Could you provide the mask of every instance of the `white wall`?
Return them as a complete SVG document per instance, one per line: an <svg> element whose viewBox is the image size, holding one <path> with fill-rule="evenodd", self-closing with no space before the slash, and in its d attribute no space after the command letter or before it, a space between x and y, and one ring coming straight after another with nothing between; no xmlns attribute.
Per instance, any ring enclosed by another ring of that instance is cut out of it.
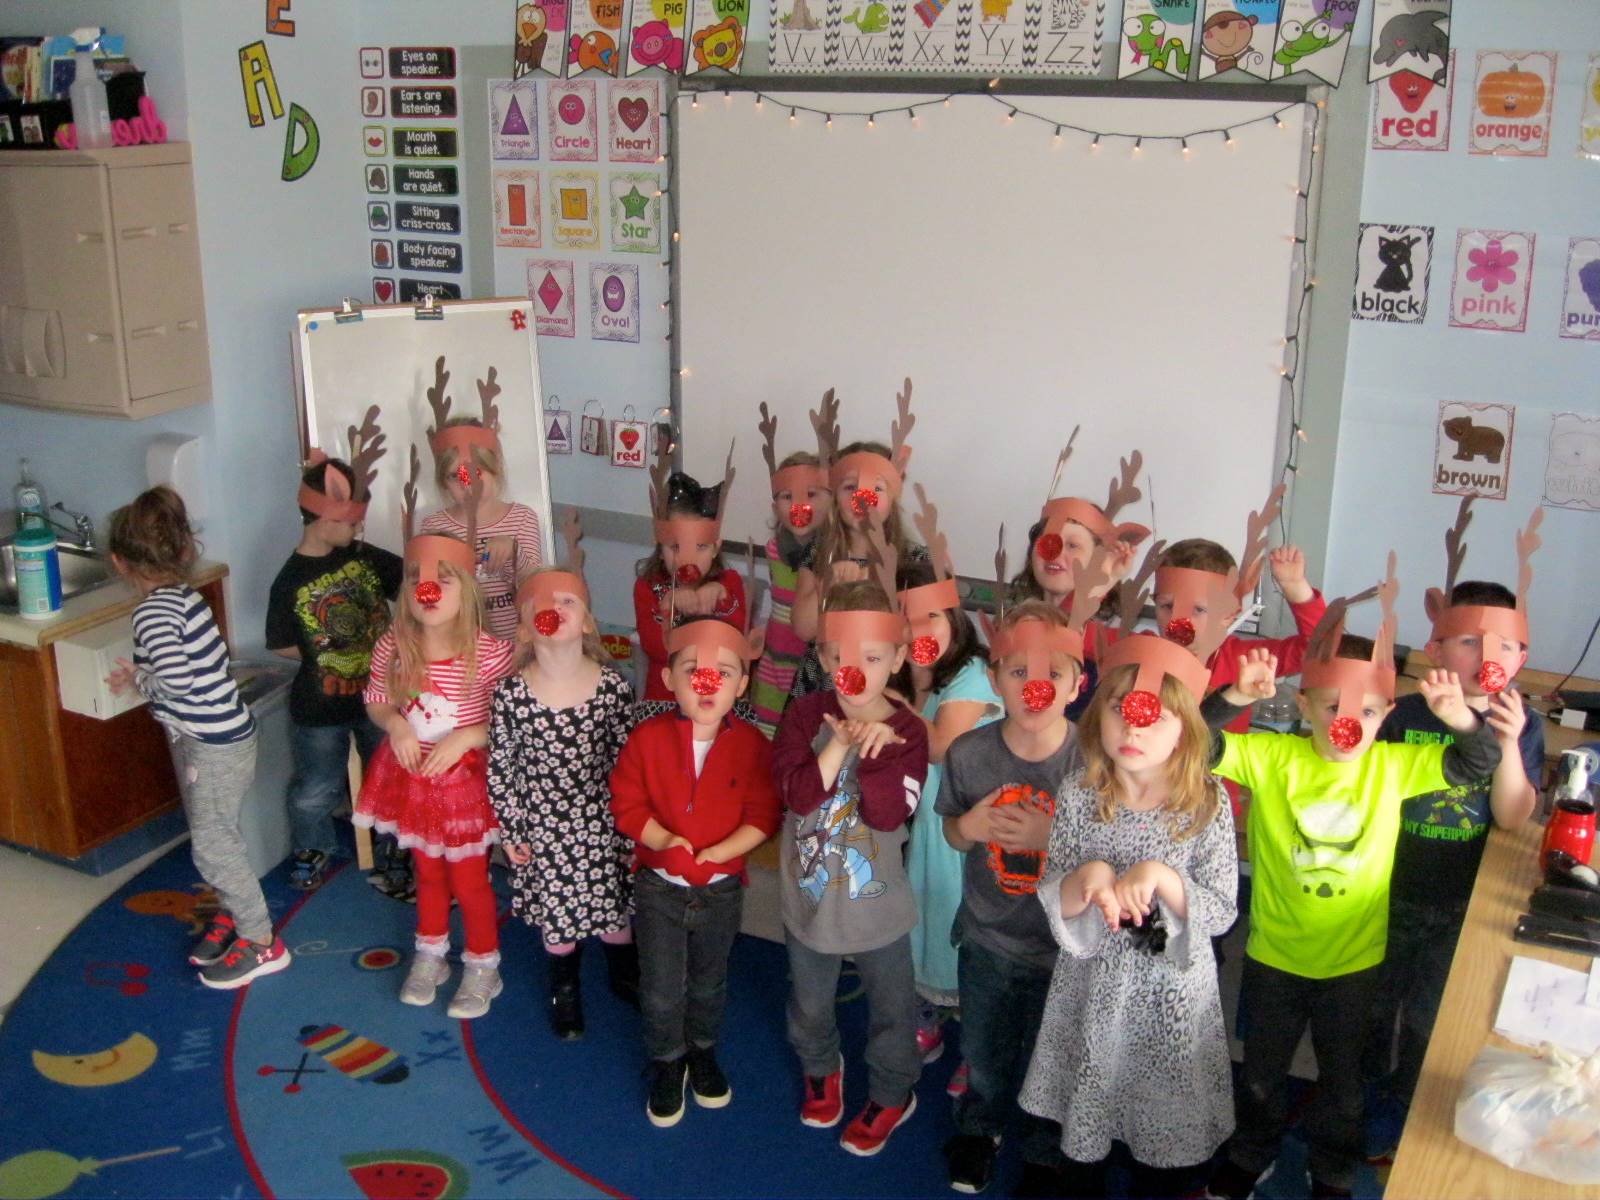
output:
<svg viewBox="0 0 1600 1200"><path fill-rule="evenodd" d="M1366 151L1360 220L1370 222L1431 224L1437 228L1427 321L1420 327L1360 321L1351 323L1325 579L1331 593L1364 587L1377 578L1390 545L1399 553L1401 641L1420 646L1428 635L1421 601L1426 588L1443 584L1443 532L1454 519L1458 499L1431 494L1435 420L1440 399L1513 404L1517 409L1508 501L1477 501L1462 578L1489 578L1515 586L1514 536L1541 496L1551 414L1560 411L1600 412L1600 345L1558 338L1556 330L1569 237L1600 232L1600 165L1574 155L1587 53L1600 48L1600 5L1542 0L1505 0L1492 4L1457 4L1451 23L1459 70L1448 153ZM1546 508L1530 604L1533 636L1530 666L1564 672L1573 665L1600 603L1593 581L1600 554L1600 514ZM1477 55L1479 49L1554 49L1560 52L1549 158L1502 159L1466 153ZM1453 329L1446 323L1457 228L1528 230L1537 235L1528 328L1521 334ZM1328 302L1350 304L1350 274L1328 279ZM1323 227L1323 238L1355 240L1356 230ZM1586 673L1600 669L1600 653L1590 652Z"/></svg>

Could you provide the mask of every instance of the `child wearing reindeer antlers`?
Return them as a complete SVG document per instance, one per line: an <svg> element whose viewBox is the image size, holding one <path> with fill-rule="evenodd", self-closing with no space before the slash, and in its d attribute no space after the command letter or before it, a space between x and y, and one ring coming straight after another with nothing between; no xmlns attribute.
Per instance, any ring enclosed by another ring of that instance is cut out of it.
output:
<svg viewBox="0 0 1600 1200"><path fill-rule="evenodd" d="M640 997L650 1069L646 1116L659 1129L681 1120L686 1087L701 1108L722 1108L733 1094L715 1056L725 1002L728 959L741 922L744 856L771 837L780 823L780 804L773 780L770 743L755 727L732 715L734 700L746 690L750 663L761 654L760 630L749 635L713 617L699 615L668 632L666 682L677 701L677 711L647 719L634 729L611 776L612 806L619 831L636 842L639 867L635 882L636 926L640 959Z"/></svg>
<svg viewBox="0 0 1600 1200"><path fill-rule="evenodd" d="M476 529L477 578L484 602L485 627L495 638L515 641L518 623L515 596L516 579L542 562L542 536L538 517L531 508L501 496L506 483L504 456L500 441L500 413L494 401L501 391L493 365L476 385L481 405L481 418L452 415L452 401L446 390L451 375L441 354L435 361L435 384L425 391L434 417L428 433L438 487L451 503L424 519L421 532L465 539L469 525ZM477 482L476 511L468 511L469 495Z"/></svg>
<svg viewBox="0 0 1600 1200"><path fill-rule="evenodd" d="M872 580L835 584L828 594L818 641L822 665L833 675L835 688L791 701L774 742L773 771L786 808L781 844L782 908L790 962L789 1037L803 1071L802 1124L829 1129L843 1118L843 1069L835 1007L842 958L851 955L866 993L871 1022L867 1045L868 1101L841 1136L841 1147L857 1156L875 1155L916 1108L914 1088L920 1073L910 935L918 917L905 869L907 823L918 806L928 763L926 726L914 712L885 693L906 656L907 622L896 608L893 552L880 540Z"/></svg>
<svg viewBox="0 0 1600 1200"><path fill-rule="evenodd" d="M338 843L331 814L347 795L349 746L353 740L365 764L384 736L368 717L362 700L374 645L389 623L389 602L396 598L404 567L397 555L359 540L378 459L385 453L377 406L370 407L360 427L347 430L352 457L350 465L314 449L302 476L297 500L304 525L300 541L272 583L267 607L265 641L267 650L300 663L289 696L290 738L294 769L287 793L294 848L288 883L298 891L319 888ZM410 889L410 867L400 866L404 879L385 884Z"/></svg>
<svg viewBox="0 0 1600 1200"><path fill-rule="evenodd" d="M1363 1153L1361 1047L1386 947L1390 878L1404 799L1480 780L1493 772L1501 754L1497 738L1517 730L1505 705L1492 705L1485 723L1467 703L1455 672L1431 670L1419 685L1428 709L1457 739L1449 746L1374 742L1378 730L1394 703L1395 555L1389 554L1387 577L1374 590L1384 614L1375 641L1343 633L1348 600L1334 601L1311 639L1297 702L1311 738L1267 733L1224 734L1215 773L1252 789L1247 828L1252 855L1250 926L1240 1003L1249 1016L1234 1138L1207 1188L1211 1195L1243 1199L1277 1158L1289 1112L1288 1071L1296 1047L1309 1024L1318 1061L1318 1087L1301 1124L1308 1142L1313 1195L1347 1196ZM1259 648L1248 659L1256 664L1220 695L1238 708L1273 694L1277 663ZM1129 710L1141 693L1133 692L1122 703L1124 719L1143 719Z"/></svg>
<svg viewBox="0 0 1600 1200"><path fill-rule="evenodd" d="M638 1006L638 964L632 934L631 848L612 820L608 779L632 722L633 687L608 663L590 607L578 517L570 509L561 530L567 549L566 567L539 567L518 586L519 636L515 670L496 687L490 718L488 788L511 866L512 912L541 931L550 982L549 1019L556 1037L571 1041L584 1033L579 964L585 939L598 935L604 948L611 988L621 999Z"/></svg>
<svg viewBox="0 0 1600 1200"><path fill-rule="evenodd" d="M1544 761L1544 730L1537 713L1530 716L1512 682L1527 659L1529 643L1528 594L1542 511L1538 507L1516 540L1519 568L1517 593L1493 581L1457 580L1467 547L1463 538L1472 517L1472 498L1462 499L1454 527L1446 533L1447 569L1443 589L1428 588L1424 603L1432 629L1426 652L1438 667L1459 675L1468 706L1483 715L1494 705L1504 709L1505 723L1495 726L1502 754L1498 768L1469 784L1408 798L1403 804L1390 896L1388 952L1366 1047L1368 1078L1388 1075L1397 1015L1400 1019L1398 1065L1389 1086L1396 1099L1408 1107L1417 1082L1491 824L1518 829L1533 812ZM1455 735L1429 711L1421 696L1401 697L1379 730L1379 741L1415 744L1448 744Z"/></svg>

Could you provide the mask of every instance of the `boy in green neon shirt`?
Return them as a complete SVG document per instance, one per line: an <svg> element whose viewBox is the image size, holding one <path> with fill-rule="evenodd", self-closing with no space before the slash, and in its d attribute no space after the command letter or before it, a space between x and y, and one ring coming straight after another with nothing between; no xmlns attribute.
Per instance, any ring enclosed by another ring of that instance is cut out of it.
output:
<svg viewBox="0 0 1600 1200"><path fill-rule="evenodd" d="M1394 701L1395 559L1391 552L1387 579L1376 589L1385 615L1376 641L1342 634L1347 601L1335 601L1311 639L1298 705L1312 738L1275 734L1223 735L1215 772L1252 789L1248 834L1252 866L1250 926L1240 1004L1248 1014L1241 1087L1237 1095L1237 1130L1207 1189L1209 1195L1243 1199L1276 1160L1288 1116L1287 1078L1294 1051L1309 1023L1319 1067L1316 1097L1303 1117L1314 1196L1348 1196L1362 1152L1361 1040L1385 951L1390 878L1403 798L1485 777L1501 754L1491 728L1507 716L1492 708L1486 725L1466 703L1458 676L1431 670L1419 687L1430 709L1457 737L1449 747L1373 742ZM1273 694L1276 661L1260 651L1241 661L1240 681L1221 695L1225 702L1240 708Z"/></svg>

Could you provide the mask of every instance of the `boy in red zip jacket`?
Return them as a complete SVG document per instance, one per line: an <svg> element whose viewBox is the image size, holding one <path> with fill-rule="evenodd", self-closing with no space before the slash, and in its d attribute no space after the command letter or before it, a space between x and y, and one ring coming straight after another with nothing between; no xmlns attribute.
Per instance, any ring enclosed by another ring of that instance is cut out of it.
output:
<svg viewBox="0 0 1600 1200"><path fill-rule="evenodd" d="M611 803L618 831L636 842L635 933L640 965L640 1002L651 1069L646 1115L657 1128L674 1126L683 1116L686 1084L700 1107L721 1108L731 1101L731 1089L713 1053L725 1007L728 958L741 921L745 855L776 833L782 815L772 775L770 744L757 728L731 715L734 700L747 690L749 663L761 653L759 631L750 637L715 617L688 619L667 635L668 666L660 672L679 709L647 720L633 730L611 775Z"/></svg>

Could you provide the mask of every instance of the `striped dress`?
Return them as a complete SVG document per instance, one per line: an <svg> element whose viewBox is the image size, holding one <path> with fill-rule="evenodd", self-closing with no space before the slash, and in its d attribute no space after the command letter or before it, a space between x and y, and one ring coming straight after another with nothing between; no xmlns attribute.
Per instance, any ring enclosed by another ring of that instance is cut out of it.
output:
<svg viewBox="0 0 1600 1200"><path fill-rule="evenodd" d="M767 544L766 551L769 569L771 606L766 628L765 650L755 672L750 693L756 724L769 739L773 736L789 697L796 673L809 646L792 629L792 609L795 597L799 570L810 564L815 539L801 544L784 530ZM786 544L780 550L780 540Z"/></svg>
<svg viewBox="0 0 1600 1200"><path fill-rule="evenodd" d="M504 641L515 641L518 622L515 600L516 581L543 561L542 536L539 518L528 506L513 501L498 522L477 529L478 570L477 577L484 603L484 627L494 636ZM487 565L489 540L496 537L512 537L515 541L515 553L498 573L490 575ZM444 509L427 516L422 525L423 533L445 533L464 539L467 529Z"/></svg>
<svg viewBox="0 0 1600 1200"><path fill-rule="evenodd" d="M158 587L139 602L133 613L135 683L157 720L170 731L210 744L230 744L248 739L256 731L252 713L243 703L230 672L229 652L206 601L197 591L183 583Z"/></svg>

